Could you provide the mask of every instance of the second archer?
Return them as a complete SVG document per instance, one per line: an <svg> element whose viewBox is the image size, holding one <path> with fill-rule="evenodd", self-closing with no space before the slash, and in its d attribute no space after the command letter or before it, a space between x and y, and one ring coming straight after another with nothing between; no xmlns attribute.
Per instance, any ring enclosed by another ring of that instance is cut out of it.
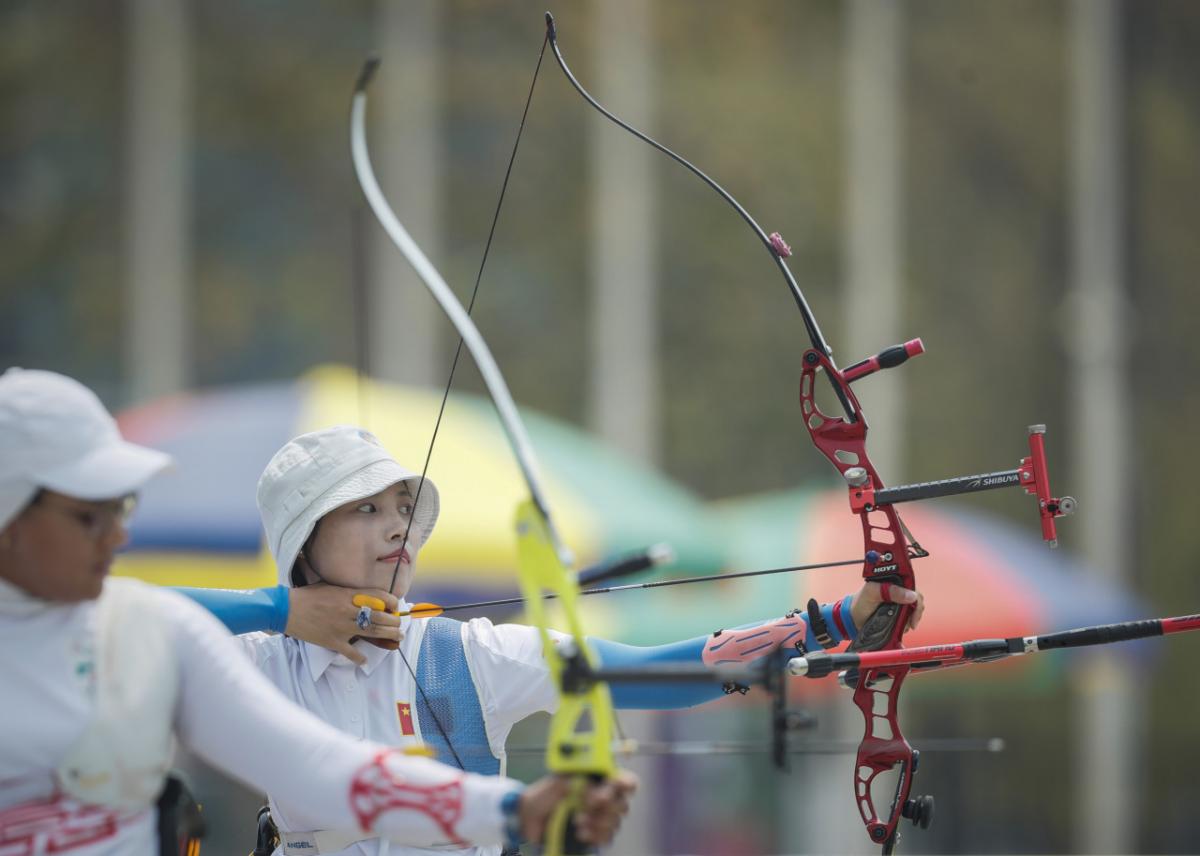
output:
<svg viewBox="0 0 1200 856"><path fill-rule="evenodd" d="M385 595L388 608L405 613L418 554L435 528L441 501L435 484L400 466L369 432L350 426L338 426L296 437L275 454L259 481L258 499L268 543L277 564L280 588L255 592L182 590L209 608L235 632L286 626L301 638L256 633L241 637L249 653L266 675L293 700L350 734L395 745L427 745L445 762L476 773L502 775L506 764L505 743L514 725L533 713L554 711L559 699L536 628L478 618L463 622L446 617L424 618L353 609L350 598L357 592ZM872 614L885 598L915 604L914 622L924 609L918 593L867 583L855 594L821 608L820 639L806 616L793 615L716 637L709 634L653 647L637 647L601 639L589 639L604 668L629 668L648 664L749 662L802 639L810 652L856 638L858 624ZM612 683L614 706L629 709L675 709L713 701L726 694L718 683ZM272 802L272 815L282 830L330 845L307 853L379 856L383 843L332 830L311 830L290 806Z"/></svg>

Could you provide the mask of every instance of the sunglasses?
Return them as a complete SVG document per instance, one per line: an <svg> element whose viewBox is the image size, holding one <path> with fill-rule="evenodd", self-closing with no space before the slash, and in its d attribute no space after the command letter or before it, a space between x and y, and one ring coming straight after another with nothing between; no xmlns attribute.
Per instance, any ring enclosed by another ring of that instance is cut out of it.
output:
<svg viewBox="0 0 1200 856"><path fill-rule="evenodd" d="M137 494L131 494L113 500L83 504L57 502L44 492L40 492L29 505L48 509L59 513L75 521L91 539L98 540L112 531L116 526L126 526L137 506Z"/></svg>

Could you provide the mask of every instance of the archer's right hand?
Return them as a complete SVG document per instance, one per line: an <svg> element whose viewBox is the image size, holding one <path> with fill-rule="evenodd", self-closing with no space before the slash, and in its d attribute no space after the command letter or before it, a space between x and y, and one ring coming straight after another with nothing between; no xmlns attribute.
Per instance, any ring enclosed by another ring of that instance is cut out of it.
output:
<svg viewBox="0 0 1200 856"><path fill-rule="evenodd" d="M377 639L387 643L398 643L402 637L400 630L400 618L392 613L398 610L399 602L395 596L382 590L366 588L345 588L318 582L289 590L289 610L285 634L340 653L358 665L362 665L367 659L350 644L353 637ZM356 594L364 594L383 601L387 611L371 610L369 623L363 628L358 623L359 608L351 602Z"/></svg>

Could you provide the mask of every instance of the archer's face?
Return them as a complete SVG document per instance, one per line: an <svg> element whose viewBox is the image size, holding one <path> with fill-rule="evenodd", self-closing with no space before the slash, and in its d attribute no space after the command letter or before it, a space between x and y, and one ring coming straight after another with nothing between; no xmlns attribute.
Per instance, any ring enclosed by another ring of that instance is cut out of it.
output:
<svg viewBox="0 0 1200 856"><path fill-rule="evenodd" d="M388 590L395 573L395 584L390 591L402 598L411 585L417 547L406 539L412 519L413 499L407 484L400 482L372 496L345 504L328 513L320 522L310 548L312 562L322 578L328 583L349 587L369 587Z"/></svg>
<svg viewBox="0 0 1200 856"><path fill-rule="evenodd" d="M132 503L122 499L94 502L82 500L44 489L34 501L0 532L0 576L32 595L47 601L75 602L97 598L111 566L116 550L129 539L124 522Z"/></svg>

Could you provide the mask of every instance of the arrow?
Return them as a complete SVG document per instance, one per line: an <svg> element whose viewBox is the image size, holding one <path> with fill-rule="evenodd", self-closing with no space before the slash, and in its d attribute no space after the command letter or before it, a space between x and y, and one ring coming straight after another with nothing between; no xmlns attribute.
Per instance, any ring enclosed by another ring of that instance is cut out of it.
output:
<svg viewBox="0 0 1200 856"><path fill-rule="evenodd" d="M681 578L643 583L628 584L580 590L579 595L605 594L640 589L650 589L690 584L846 566L861 566L864 560L858 559L791 566L761 570ZM415 618L433 618L446 612L525 603L521 597L507 598L445 606L424 602L414 604L406 611L393 613L400 616L411 616ZM385 611L383 600L365 595L354 595L353 602L355 606L368 606L379 611ZM552 592L543 593L543 600L555 599L560 595ZM581 574L581 584L586 572ZM643 570L645 566L635 569Z"/></svg>

